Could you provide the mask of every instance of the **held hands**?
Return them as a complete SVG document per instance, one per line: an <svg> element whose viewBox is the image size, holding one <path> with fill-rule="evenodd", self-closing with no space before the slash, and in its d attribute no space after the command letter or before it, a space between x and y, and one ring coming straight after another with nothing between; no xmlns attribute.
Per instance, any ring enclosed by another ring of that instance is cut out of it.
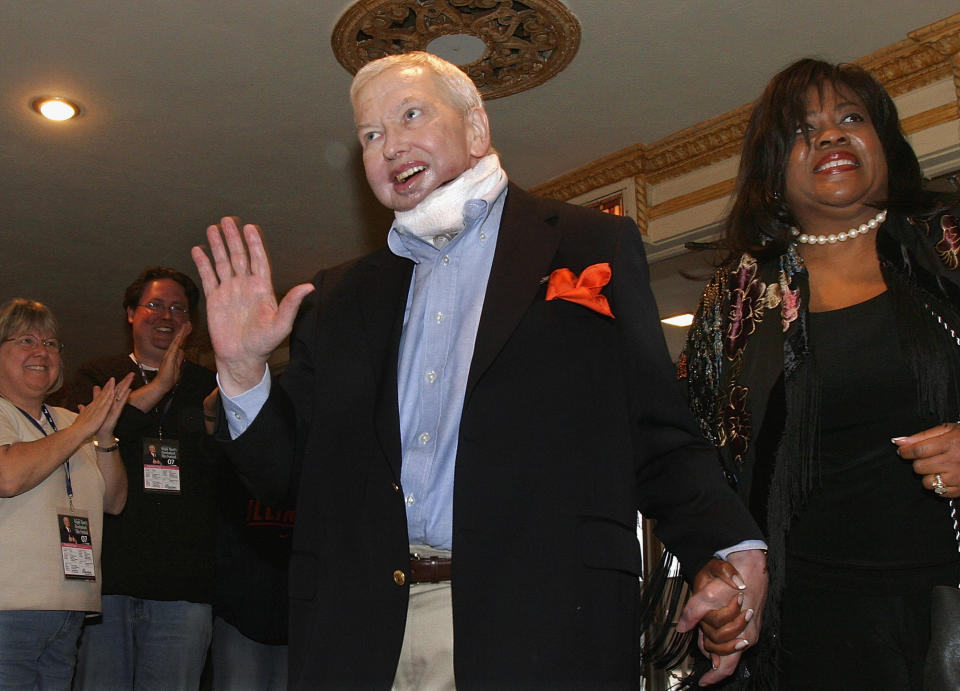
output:
<svg viewBox="0 0 960 691"><path fill-rule="evenodd" d="M702 651L710 657L715 666L719 661L719 657L736 652L738 644L743 647L743 640L740 635L755 613L753 609L743 609L745 583L732 565L715 557L697 574L694 584L694 592L699 592L710 584L711 580L718 579L736 591L725 607L710 611L701 618L700 646Z"/></svg>
<svg viewBox="0 0 960 691"><path fill-rule="evenodd" d="M132 371L118 383L111 377L103 387L93 386L93 400L87 405L78 405L79 413L73 424L84 432L84 439L92 436L99 442L106 446L113 445L114 430L122 410L128 399L133 376Z"/></svg>
<svg viewBox="0 0 960 691"><path fill-rule="evenodd" d="M758 641L767 586L766 559L762 550L746 550L729 554L729 563L713 558L695 577L693 595L682 613L677 631L685 632L700 624L700 648L710 658L714 669L703 676L701 686L724 679L734 672L744 649Z"/></svg>
<svg viewBox="0 0 960 691"><path fill-rule="evenodd" d="M278 305L273 289L269 262L258 227L248 224L243 226L242 238L234 218L224 217L219 225L208 226L207 235L213 265L201 247L194 247L191 253L200 275L207 304L207 318L211 342L215 352L220 383L228 396L237 395L255 386L261 380L267 358L291 331L294 319L302 301L313 289L312 284L300 284L291 289Z"/></svg>
<svg viewBox="0 0 960 691"><path fill-rule="evenodd" d="M940 496L949 499L960 497L960 424L951 422L941 424L910 436L893 438L892 442L898 447L897 452L902 458L913 461L912 465L914 472L921 476L921 481L924 488L935 492Z"/></svg>

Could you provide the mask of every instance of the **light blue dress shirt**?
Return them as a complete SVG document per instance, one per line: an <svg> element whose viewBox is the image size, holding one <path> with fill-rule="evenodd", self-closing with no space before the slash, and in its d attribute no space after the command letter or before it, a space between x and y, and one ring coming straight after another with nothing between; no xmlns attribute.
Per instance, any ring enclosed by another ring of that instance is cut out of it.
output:
<svg viewBox="0 0 960 691"><path fill-rule="evenodd" d="M415 262L405 313L398 368L398 394L402 449L401 483L404 491L410 543L445 549L452 548L452 529L454 470L465 391L506 193L505 188L490 202L478 199L468 201L464 208L465 228L450 241L441 235L432 243L403 232L395 225L390 231L387 244L394 253Z"/></svg>

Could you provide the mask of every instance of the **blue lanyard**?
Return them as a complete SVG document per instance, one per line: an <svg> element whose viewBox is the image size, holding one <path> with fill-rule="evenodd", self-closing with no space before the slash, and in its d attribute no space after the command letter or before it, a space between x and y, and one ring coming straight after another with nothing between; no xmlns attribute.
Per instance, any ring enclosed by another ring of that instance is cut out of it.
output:
<svg viewBox="0 0 960 691"><path fill-rule="evenodd" d="M67 495L71 508L73 507L73 493L70 472L69 457L64 463L66 490ZM46 437L47 433L39 422L28 413L18 406L16 406L19 411ZM46 405L42 404L41 410L48 423L55 433L58 431L56 424Z"/></svg>

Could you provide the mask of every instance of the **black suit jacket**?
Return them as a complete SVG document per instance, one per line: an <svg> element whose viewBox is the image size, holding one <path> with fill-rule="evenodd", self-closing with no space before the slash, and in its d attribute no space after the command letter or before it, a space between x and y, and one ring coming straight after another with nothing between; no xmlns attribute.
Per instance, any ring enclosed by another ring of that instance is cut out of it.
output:
<svg viewBox="0 0 960 691"><path fill-rule="evenodd" d="M458 688L497 688L635 686L639 677L636 603L641 562L635 526L638 509L658 520L658 533L692 574L717 550L761 534L723 480L712 448L700 438L686 406L667 354L651 292L641 236L631 221L536 197L510 185L470 368L456 460L453 518L453 593L455 670ZM291 339L291 364L248 431L226 447L250 485L272 502L298 491L298 521L290 570L290 683L293 688L390 687L403 639L408 590L395 575L408 570L408 544L400 469L401 455L396 373L399 340L413 263L382 250L354 262L321 273ZM597 262L610 262L613 277L604 290L616 319L564 300L546 301L543 277L563 266L577 273Z"/></svg>

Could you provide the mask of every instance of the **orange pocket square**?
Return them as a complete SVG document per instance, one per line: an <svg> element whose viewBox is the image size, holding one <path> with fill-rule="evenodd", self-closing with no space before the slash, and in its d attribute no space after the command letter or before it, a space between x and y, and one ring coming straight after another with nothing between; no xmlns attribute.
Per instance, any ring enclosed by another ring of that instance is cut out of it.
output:
<svg viewBox="0 0 960 691"><path fill-rule="evenodd" d="M611 276L611 269L609 263L605 262L586 267L578 277L573 272L566 268L556 269L550 274L546 293L546 300L562 299L582 305L601 314L614 318L606 297L600 293L601 289L609 283Z"/></svg>

